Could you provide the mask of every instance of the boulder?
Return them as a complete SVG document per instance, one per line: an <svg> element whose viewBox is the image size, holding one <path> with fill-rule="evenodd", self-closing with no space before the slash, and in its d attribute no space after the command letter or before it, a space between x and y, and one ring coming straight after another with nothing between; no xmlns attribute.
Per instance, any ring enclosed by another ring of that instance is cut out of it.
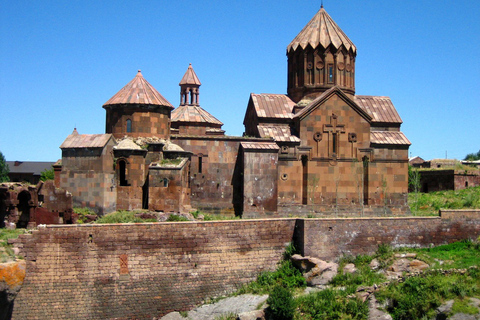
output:
<svg viewBox="0 0 480 320"><path fill-rule="evenodd" d="M302 271L307 282L307 285L312 286L324 285L328 283L337 275L338 271L338 264L331 262L327 262L320 259L307 256L308 257L303 257L297 254L291 257L292 263L296 266Z"/></svg>
<svg viewBox="0 0 480 320"><path fill-rule="evenodd" d="M355 265L356 264L350 263L346 265L345 265L343 269L343 274L350 273L348 274L353 274L357 272L357 269Z"/></svg>
<svg viewBox="0 0 480 320"><path fill-rule="evenodd" d="M369 266L371 270L375 270L379 269L380 265L379 261L375 258L370 262Z"/></svg>
<svg viewBox="0 0 480 320"><path fill-rule="evenodd" d="M26 262L23 260L14 261L0 264L0 319L10 319L13 311L13 307L14 301L23 284L24 279L26 274Z"/></svg>
<svg viewBox="0 0 480 320"><path fill-rule="evenodd" d="M248 312L245 312L238 315L237 320L264 320L265 318L265 313L264 309L260 309L262 310L256 310Z"/></svg>

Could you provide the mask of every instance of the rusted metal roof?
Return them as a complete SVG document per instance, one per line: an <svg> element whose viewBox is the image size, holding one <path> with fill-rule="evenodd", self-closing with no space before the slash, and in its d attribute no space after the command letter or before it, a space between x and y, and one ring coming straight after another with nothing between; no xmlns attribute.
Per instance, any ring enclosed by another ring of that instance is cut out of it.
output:
<svg viewBox="0 0 480 320"><path fill-rule="evenodd" d="M370 139L371 143L375 144L394 145L411 145L411 143L402 132L398 131L372 131L370 135Z"/></svg>
<svg viewBox="0 0 480 320"><path fill-rule="evenodd" d="M208 123L222 126L224 124L198 105L181 105L171 112L171 123L180 122Z"/></svg>
<svg viewBox="0 0 480 320"><path fill-rule="evenodd" d="M389 97L383 96L360 96L356 95L354 99L355 103L369 114L373 118L371 122L392 123L397 123L401 124L403 122L396 110L392 102Z"/></svg>
<svg viewBox="0 0 480 320"><path fill-rule="evenodd" d="M291 134L291 130L289 125L285 124L286 125L272 125L262 124L258 125L258 129L260 137L264 138L269 137L273 138L275 141L288 142L300 142L299 138Z"/></svg>
<svg viewBox="0 0 480 320"><path fill-rule="evenodd" d="M201 83L192 67L191 62L186 72L178 85L191 84L200 86L201 84Z"/></svg>
<svg viewBox="0 0 480 320"><path fill-rule="evenodd" d="M256 113L259 118L278 118L291 119L293 116L292 111L295 104L289 97L283 94L253 94L252 92L251 97Z"/></svg>
<svg viewBox="0 0 480 320"><path fill-rule="evenodd" d="M111 138L114 139L112 134L84 134L80 135L74 129L74 133L70 134L65 140L60 147L61 149L78 148L103 148L108 142Z"/></svg>
<svg viewBox="0 0 480 320"><path fill-rule="evenodd" d="M279 150L279 149L278 145L274 142L241 142L242 147L247 150Z"/></svg>
<svg viewBox="0 0 480 320"><path fill-rule="evenodd" d="M322 7L302 30L287 47L287 52L294 51L300 46L304 50L309 44L315 49L320 43L325 50L330 45L334 46L337 49L343 45L347 50L352 50L355 55L356 53L356 48L354 44L327 13L323 7Z"/></svg>
<svg viewBox="0 0 480 320"><path fill-rule="evenodd" d="M156 105L169 107L173 109L174 107L150 84L146 81L139 69L137 75L125 86L104 104L103 106L120 104L120 105L127 104Z"/></svg>

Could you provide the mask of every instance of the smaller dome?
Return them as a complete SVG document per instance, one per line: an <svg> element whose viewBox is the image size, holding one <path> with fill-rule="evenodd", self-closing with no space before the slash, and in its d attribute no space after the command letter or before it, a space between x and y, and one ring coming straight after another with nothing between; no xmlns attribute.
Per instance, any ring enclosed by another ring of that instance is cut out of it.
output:
<svg viewBox="0 0 480 320"><path fill-rule="evenodd" d="M184 152L184 149L179 146L176 144L170 142L165 145L163 150L165 151Z"/></svg>
<svg viewBox="0 0 480 320"><path fill-rule="evenodd" d="M129 139L125 139L121 141L120 141L117 146L114 147L114 149L119 150L139 150L143 149L131 140Z"/></svg>

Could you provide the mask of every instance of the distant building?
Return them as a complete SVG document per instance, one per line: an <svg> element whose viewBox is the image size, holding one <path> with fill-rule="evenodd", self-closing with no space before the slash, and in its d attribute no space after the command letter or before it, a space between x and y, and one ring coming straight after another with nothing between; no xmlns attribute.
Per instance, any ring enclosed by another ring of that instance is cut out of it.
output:
<svg viewBox="0 0 480 320"><path fill-rule="evenodd" d="M56 162L44 162L22 161L6 161L10 171L8 175L11 182L26 182L32 184L37 184L40 180L41 172L45 170L50 170L55 163Z"/></svg>
<svg viewBox="0 0 480 320"><path fill-rule="evenodd" d="M404 214L410 212L407 205L408 171L408 149L411 143L400 130L402 120L389 97L355 95L355 79L356 47L322 7L307 25L287 47L288 67L288 94L251 94L244 117L245 137L227 136L222 128L223 123L200 106L199 98L201 82L190 65L180 82L180 105L175 109L139 72L129 83L103 105L106 112L106 134L80 135L76 130L62 143L62 164L59 173L61 186L72 193L75 206L89 206L102 213L120 209L146 209L160 211L187 211L193 208L207 212L248 217L269 217L312 214L323 215L351 215Z"/></svg>

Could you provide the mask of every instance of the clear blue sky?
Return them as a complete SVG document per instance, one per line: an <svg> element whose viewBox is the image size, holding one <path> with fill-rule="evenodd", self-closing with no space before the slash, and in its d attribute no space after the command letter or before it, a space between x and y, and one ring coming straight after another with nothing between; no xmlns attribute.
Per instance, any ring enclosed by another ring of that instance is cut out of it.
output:
<svg viewBox="0 0 480 320"><path fill-rule="evenodd" d="M242 135L244 115L250 93L286 93L286 47L320 8L320 1L305 0L179 1L5 1L0 1L0 150L8 160L41 161L55 161L61 157L59 146L75 126L80 133L105 133L105 111L101 106L134 77L139 69L150 83L176 107L179 103L179 83L190 62L201 80L200 105L223 122L227 135ZM356 93L362 95L383 95L391 98L404 122L402 130L412 142L410 153L427 159L438 158L461 158L480 149L480 18L480 0L408 0L398 1L370 0L342 1L324 0L325 9L355 44L358 50L356 69Z"/></svg>

